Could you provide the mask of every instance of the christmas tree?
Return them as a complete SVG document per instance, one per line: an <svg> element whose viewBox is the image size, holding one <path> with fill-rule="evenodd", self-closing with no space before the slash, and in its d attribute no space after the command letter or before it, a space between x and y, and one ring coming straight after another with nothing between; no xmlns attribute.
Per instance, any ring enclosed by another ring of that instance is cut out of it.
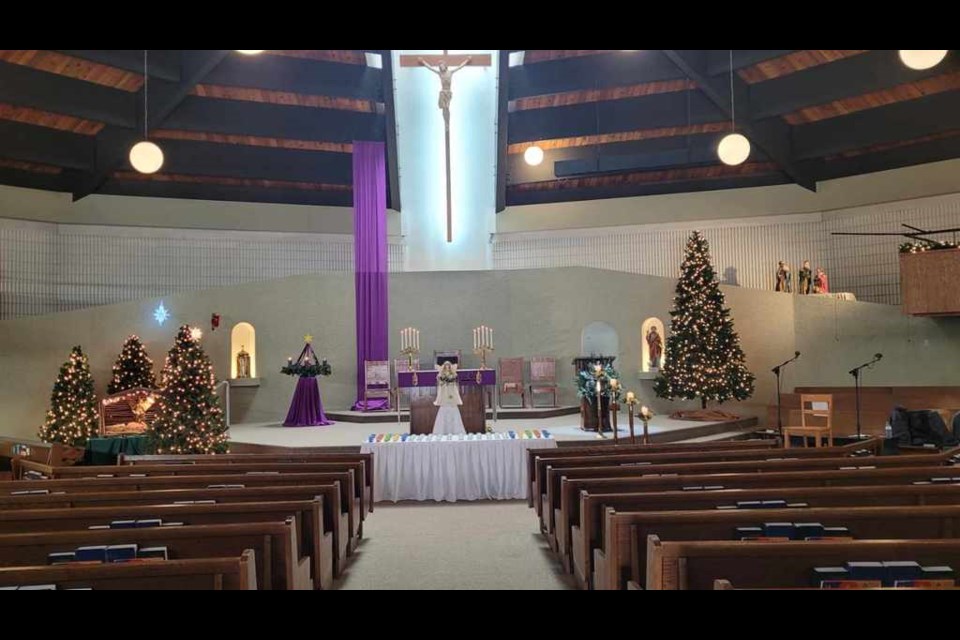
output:
<svg viewBox="0 0 960 640"><path fill-rule="evenodd" d="M39 438L47 443L57 442L72 446L84 446L96 432L98 420L98 411L93 381L87 356L83 352L79 345L72 349L69 360L62 365L51 395L51 402L44 425L39 429Z"/></svg>
<svg viewBox="0 0 960 640"><path fill-rule="evenodd" d="M153 364L138 336L132 335L125 342L121 352L113 367L113 375L106 392L110 395L136 388L152 389L156 387L155 377L153 371Z"/></svg>
<svg viewBox="0 0 960 640"><path fill-rule="evenodd" d="M673 399L700 399L704 409L708 400L721 403L730 399L741 401L750 397L754 389L754 375L747 370L741 345L710 260L708 243L699 232L694 232L688 241L674 300L674 309L671 313L671 334L667 340L664 365L655 383L655 391L659 397Z"/></svg>
<svg viewBox="0 0 960 640"><path fill-rule="evenodd" d="M151 445L156 454L201 454L224 453L228 451L227 441L228 433L219 397L214 391L216 380L211 362L200 345L201 330L184 325L179 329L174 346L168 354L160 378L160 396L157 416L148 430Z"/></svg>

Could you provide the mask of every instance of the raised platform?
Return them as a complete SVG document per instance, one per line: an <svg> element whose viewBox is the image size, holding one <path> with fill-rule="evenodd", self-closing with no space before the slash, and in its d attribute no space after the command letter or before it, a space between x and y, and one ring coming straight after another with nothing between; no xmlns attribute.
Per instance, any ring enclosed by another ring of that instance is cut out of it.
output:
<svg viewBox="0 0 960 640"><path fill-rule="evenodd" d="M236 425L232 426L230 432L231 449L236 452L249 452L264 451L273 448L305 448L358 450L362 441L372 433L389 433L406 432L406 426L397 426L395 413L392 423L380 423L364 424L341 421L326 427L287 428L277 423ZM695 422L672 420L665 416L657 416L651 421L649 430L651 441L658 443L688 441L724 440L748 438L758 425L756 417L726 422ZM497 432L537 428L550 430L560 446L571 446L588 440L592 443L613 442L612 433L606 432L606 439L600 439L595 432L582 431L579 426L579 414L572 414L534 420L509 418L487 423ZM618 434L622 439L629 436L626 416L621 416ZM642 434L642 423L636 421L635 432L639 438Z"/></svg>
<svg viewBox="0 0 960 640"><path fill-rule="evenodd" d="M579 406L561 406L559 407L527 408L502 408L497 411L498 420L540 420L562 416L579 415ZM326 411L325 415L331 420L338 422L344 422L364 424L387 423L397 423L397 413L393 411L372 411L368 412L350 411ZM409 410L403 410L400 415L400 422L409 422ZM487 409L487 421L493 421L493 411Z"/></svg>

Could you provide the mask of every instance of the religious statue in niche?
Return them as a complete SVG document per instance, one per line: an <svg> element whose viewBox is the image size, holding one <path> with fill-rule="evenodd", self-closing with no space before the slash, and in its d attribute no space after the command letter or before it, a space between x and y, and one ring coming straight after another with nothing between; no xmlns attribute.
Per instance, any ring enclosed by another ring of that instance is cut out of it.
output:
<svg viewBox="0 0 960 640"><path fill-rule="evenodd" d="M812 288L813 274L809 260L804 260L798 275L798 293L801 295L807 295L811 293Z"/></svg>
<svg viewBox="0 0 960 640"><path fill-rule="evenodd" d="M242 345L241 348L236 357L237 361L236 363L237 379L246 379L251 377L251 358L249 353L245 351L245 346Z"/></svg>
<svg viewBox="0 0 960 640"><path fill-rule="evenodd" d="M792 276L789 265L785 261L780 261L776 276L776 286L775 291L782 292L792 293Z"/></svg>
<svg viewBox="0 0 960 640"><path fill-rule="evenodd" d="M656 326L650 326L645 338L648 346L649 354L649 365L651 369L659 369L663 351L663 343L662 338Z"/></svg>
<svg viewBox="0 0 960 640"><path fill-rule="evenodd" d="M455 67L450 68L446 62L441 60L436 67L432 66L422 58L418 58L418 62L423 66L439 76L441 83L441 90L439 95L438 106L442 112L446 128L449 129L450 119L450 107L452 100L452 78L454 74L470 64L472 57L468 56L463 62Z"/></svg>
<svg viewBox="0 0 960 640"><path fill-rule="evenodd" d="M822 267L818 267L816 273L813 284L813 292L823 294L829 293L829 284L827 275Z"/></svg>
<svg viewBox="0 0 960 640"><path fill-rule="evenodd" d="M441 365L435 365L438 370L437 381L437 395L434 405L439 407L434 426L433 433L441 435L450 434L465 434L466 430L462 420L459 407L463 404L459 390L457 365L453 365L450 361L446 361Z"/></svg>

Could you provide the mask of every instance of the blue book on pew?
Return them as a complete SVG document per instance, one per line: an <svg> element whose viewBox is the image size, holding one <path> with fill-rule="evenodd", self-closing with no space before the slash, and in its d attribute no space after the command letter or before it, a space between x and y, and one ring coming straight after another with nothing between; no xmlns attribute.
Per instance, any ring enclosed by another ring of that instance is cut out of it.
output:
<svg viewBox="0 0 960 640"><path fill-rule="evenodd" d="M735 539L742 540L745 538L752 538L764 536L762 527L750 526L745 526L743 527L737 527L736 532Z"/></svg>
<svg viewBox="0 0 960 640"><path fill-rule="evenodd" d="M952 579L954 578L954 570L948 566L926 566L922 568L922 578L925 580Z"/></svg>
<svg viewBox="0 0 960 640"><path fill-rule="evenodd" d="M794 524L791 522L772 522L763 524L763 535L767 537L780 537L793 539L796 533Z"/></svg>
<svg viewBox="0 0 960 640"><path fill-rule="evenodd" d="M821 587L823 582L828 581L844 580L850 577L846 568L842 567L818 567L813 569L813 586Z"/></svg>
<svg viewBox="0 0 960 640"><path fill-rule="evenodd" d="M847 570L851 579L856 580L877 580L886 583L886 579L887 573L882 562L870 561L855 561L846 563Z"/></svg>
<svg viewBox="0 0 960 640"><path fill-rule="evenodd" d="M155 518L153 519L146 519L136 520L135 528L147 528L158 527L162 525L162 520Z"/></svg>
<svg viewBox="0 0 960 640"><path fill-rule="evenodd" d="M110 523L110 529L117 529L136 528L136 520L115 520Z"/></svg>
<svg viewBox="0 0 960 640"><path fill-rule="evenodd" d="M159 547L150 547L140 548L137 554L137 559L157 559L168 560L168 550L166 546L161 546Z"/></svg>
<svg viewBox="0 0 960 640"><path fill-rule="evenodd" d="M736 505L738 509L754 509L761 508L762 502L760 501L737 501Z"/></svg>
<svg viewBox="0 0 960 640"><path fill-rule="evenodd" d="M923 573L922 568L917 562L909 561L889 561L883 563L886 573L886 580L884 586L893 586L897 581L915 580L919 580L923 578Z"/></svg>
<svg viewBox="0 0 960 640"><path fill-rule="evenodd" d="M96 545L94 546L90 546L78 547L75 551L75 560L79 562L99 561L103 563L106 559L107 545Z"/></svg>
<svg viewBox="0 0 960 640"><path fill-rule="evenodd" d="M808 508L810 504L803 502L798 502L796 503L789 503L785 506L788 508Z"/></svg>
<svg viewBox="0 0 960 640"><path fill-rule="evenodd" d="M76 561L76 553L71 551L72 552L61 552L49 553L47 557L49 565L54 565L70 563Z"/></svg>
<svg viewBox="0 0 960 640"><path fill-rule="evenodd" d="M124 544L122 545L111 545L107 547L105 557L107 562L118 562L136 559L138 546L137 544Z"/></svg>
<svg viewBox="0 0 960 640"><path fill-rule="evenodd" d="M761 508L768 509L786 508L788 503L784 500L765 500L761 502Z"/></svg>
<svg viewBox="0 0 960 640"><path fill-rule="evenodd" d="M824 526L820 523L802 522L804 523L795 523L796 539L801 540L805 540L808 538L823 536Z"/></svg>

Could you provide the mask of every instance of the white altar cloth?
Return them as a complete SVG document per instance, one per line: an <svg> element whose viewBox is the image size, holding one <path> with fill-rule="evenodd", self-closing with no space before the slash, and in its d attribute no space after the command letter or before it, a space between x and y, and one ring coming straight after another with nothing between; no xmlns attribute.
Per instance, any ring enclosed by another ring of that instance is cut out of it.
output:
<svg viewBox="0 0 960 640"><path fill-rule="evenodd" d="M556 448L556 441L551 437L524 437L518 432L512 439L508 433L489 434L402 436L379 437L387 441L376 442L374 436L362 445L361 452L373 452L374 482L374 501L408 501L455 502L459 500L493 500L526 499L528 490L526 450L532 448Z"/></svg>

